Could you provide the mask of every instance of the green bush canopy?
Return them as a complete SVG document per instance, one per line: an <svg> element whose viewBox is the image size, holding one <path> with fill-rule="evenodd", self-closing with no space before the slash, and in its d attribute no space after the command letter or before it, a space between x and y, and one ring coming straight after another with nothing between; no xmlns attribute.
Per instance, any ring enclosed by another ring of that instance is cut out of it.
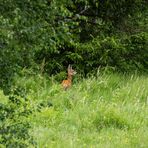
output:
<svg viewBox="0 0 148 148"><path fill-rule="evenodd" d="M148 67L148 45L147 41L148 37L148 26L146 22L148 21L147 15L148 11L147 7L148 7L146 0L122 0L118 1L114 0L40 0L33 1L29 0L1 0L0 11L1 12L0 19L0 87L3 88L10 86L14 75L20 72L24 68L31 68L35 70L39 70L50 75L58 73L66 69L66 68L69 63L74 65L74 66L81 74L85 75L90 72L94 71L99 67L104 67L109 66L114 68L119 71L131 71L136 70L145 71Z"/></svg>

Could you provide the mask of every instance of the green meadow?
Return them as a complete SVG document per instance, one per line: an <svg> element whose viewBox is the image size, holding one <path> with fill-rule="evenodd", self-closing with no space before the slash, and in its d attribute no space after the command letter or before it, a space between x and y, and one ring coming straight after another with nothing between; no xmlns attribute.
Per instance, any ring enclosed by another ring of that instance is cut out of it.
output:
<svg viewBox="0 0 148 148"><path fill-rule="evenodd" d="M37 108L25 119L29 122L31 126L29 133L33 138L36 143L36 147L42 148L57 147L63 148L87 147L116 148L114 147L123 148L146 148L148 145L148 77L143 75L140 76L136 74L132 75L125 75L114 73L99 74L97 77L90 77L86 79L78 78L74 79L73 86L69 90L65 91L62 88L59 81L55 81L54 78L46 78L39 75L31 77L30 75L22 78L17 78L15 82L17 86L25 88L26 91L28 91L27 96L30 108ZM8 98L4 96L2 92L0 92L0 99L1 103L7 103ZM32 144L28 147L34 147Z"/></svg>
<svg viewBox="0 0 148 148"><path fill-rule="evenodd" d="M121 0L119 1L113 0L38 0L0 0L0 88L0 148L148 148L148 4L147 0Z"/></svg>

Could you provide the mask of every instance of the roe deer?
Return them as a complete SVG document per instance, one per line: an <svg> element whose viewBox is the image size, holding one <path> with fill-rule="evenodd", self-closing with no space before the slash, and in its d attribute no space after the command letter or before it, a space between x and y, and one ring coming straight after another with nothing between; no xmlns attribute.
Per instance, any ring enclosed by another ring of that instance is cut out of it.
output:
<svg viewBox="0 0 148 148"><path fill-rule="evenodd" d="M70 65L68 65L68 75L67 79L62 81L62 85L64 89L65 90L66 90L71 87L72 83L72 76L76 74L76 71L72 69L72 66Z"/></svg>

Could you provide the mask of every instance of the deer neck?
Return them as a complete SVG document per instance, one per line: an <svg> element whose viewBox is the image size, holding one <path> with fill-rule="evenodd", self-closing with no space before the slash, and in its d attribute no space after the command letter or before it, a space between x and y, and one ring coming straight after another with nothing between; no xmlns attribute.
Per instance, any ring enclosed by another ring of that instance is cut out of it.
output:
<svg viewBox="0 0 148 148"><path fill-rule="evenodd" d="M68 76L67 80L71 82L72 80L72 75L68 74Z"/></svg>

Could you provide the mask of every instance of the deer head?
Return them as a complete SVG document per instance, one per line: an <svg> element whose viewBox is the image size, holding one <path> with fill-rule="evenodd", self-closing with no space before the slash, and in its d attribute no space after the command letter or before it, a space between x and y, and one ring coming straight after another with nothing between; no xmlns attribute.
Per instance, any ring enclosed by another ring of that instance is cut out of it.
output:
<svg viewBox="0 0 148 148"><path fill-rule="evenodd" d="M69 63L68 68L68 75L72 76L76 74L76 71L72 69L72 67Z"/></svg>

